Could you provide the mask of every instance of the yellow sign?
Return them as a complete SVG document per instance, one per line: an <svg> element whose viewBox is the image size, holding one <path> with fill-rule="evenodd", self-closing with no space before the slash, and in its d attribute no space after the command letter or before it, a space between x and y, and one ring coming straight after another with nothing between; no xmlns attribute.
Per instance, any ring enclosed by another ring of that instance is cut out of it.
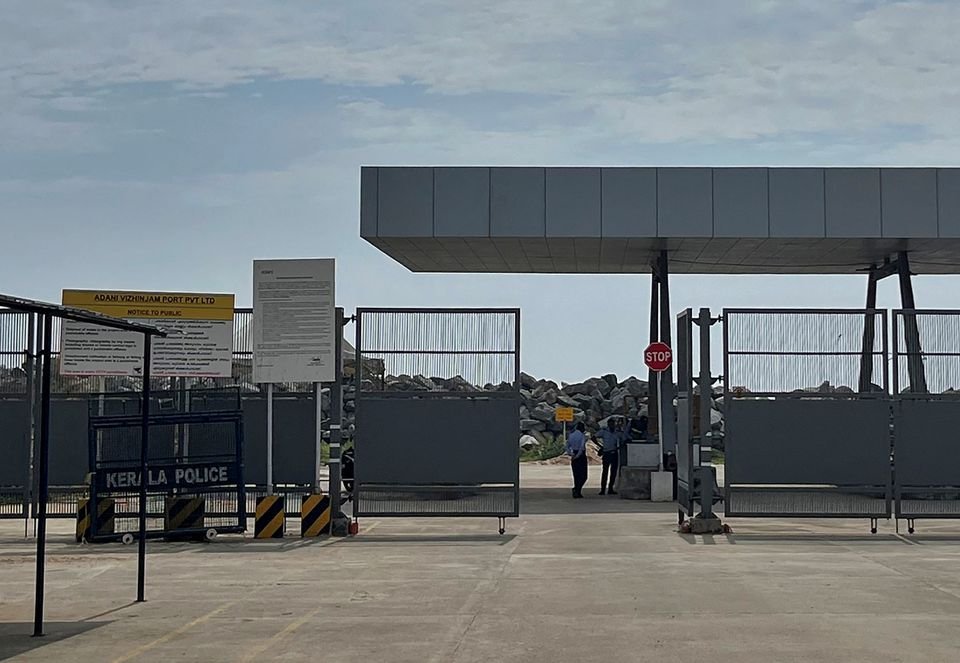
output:
<svg viewBox="0 0 960 663"><path fill-rule="evenodd" d="M96 312L124 319L155 319L212 320L233 321L235 295L114 291L64 290L62 294L63 305Z"/></svg>
<svg viewBox="0 0 960 663"><path fill-rule="evenodd" d="M64 305L129 320L134 319L154 324L167 332L167 336L152 341L151 374L157 377L232 377L234 295L188 293L73 290L64 290L61 297ZM121 376L136 377L142 374L144 348L142 335L69 320L64 322L61 334L60 374L67 376Z"/></svg>
<svg viewBox="0 0 960 663"><path fill-rule="evenodd" d="M558 407L555 411L555 420L558 422L574 422L574 408L568 407Z"/></svg>

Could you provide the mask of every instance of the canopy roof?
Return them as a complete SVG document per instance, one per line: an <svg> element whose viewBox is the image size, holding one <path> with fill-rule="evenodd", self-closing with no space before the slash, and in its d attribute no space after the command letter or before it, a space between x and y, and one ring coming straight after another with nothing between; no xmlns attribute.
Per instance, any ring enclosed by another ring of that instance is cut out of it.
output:
<svg viewBox="0 0 960 663"><path fill-rule="evenodd" d="M414 272L649 273L651 260L662 250L668 250L673 273L820 274L857 273L900 251L908 251L914 273L960 273L960 169L952 168L466 167L365 167L361 169L361 237Z"/></svg>

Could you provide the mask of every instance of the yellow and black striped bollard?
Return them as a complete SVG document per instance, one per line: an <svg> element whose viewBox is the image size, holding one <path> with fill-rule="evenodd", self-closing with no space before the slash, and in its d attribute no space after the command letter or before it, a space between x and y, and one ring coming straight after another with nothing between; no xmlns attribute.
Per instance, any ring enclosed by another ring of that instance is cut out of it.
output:
<svg viewBox="0 0 960 663"><path fill-rule="evenodd" d="M331 518L330 499L321 493L305 495L302 501L301 516L301 537L316 537L322 534L329 534Z"/></svg>
<svg viewBox="0 0 960 663"><path fill-rule="evenodd" d="M101 498L96 501L97 513L95 527L91 516L90 499L78 499L76 542L90 541L93 535L111 535L115 533L115 501L110 498Z"/></svg>
<svg viewBox="0 0 960 663"><path fill-rule="evenodd" d="M256 504L254 536L259 539L283 538L285 523L285 504L283 496L273 495L268 495L258 499Z"/></svg>
<svg viewBox="0 0 960 663"><path fill-rule="evenodd" d="M201 497L186 497L172 496L167 498L166 505L165 531L170 532L178 530L195 529L200 529L204 528L205 508L205 499Z"/></svg>

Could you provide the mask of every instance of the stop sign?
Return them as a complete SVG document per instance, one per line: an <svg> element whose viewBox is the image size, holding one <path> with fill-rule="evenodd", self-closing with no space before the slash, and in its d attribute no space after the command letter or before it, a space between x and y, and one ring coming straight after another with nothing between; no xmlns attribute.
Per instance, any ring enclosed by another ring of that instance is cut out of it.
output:
<svg viewBox="0 0 960 663"><path fill-rule="evenodd" d="M660 342L654 342L649 345L644 352L644 362L649 369L656 372L662 372L667 370L672 364L672 350L667 344Z"/></svg>

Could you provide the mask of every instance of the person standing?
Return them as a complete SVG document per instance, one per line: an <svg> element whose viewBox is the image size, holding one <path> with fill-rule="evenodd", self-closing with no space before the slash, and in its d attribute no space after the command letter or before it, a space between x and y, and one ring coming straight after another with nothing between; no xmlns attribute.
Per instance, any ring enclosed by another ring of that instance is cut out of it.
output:
<svg viewBox="0 0 960 663"><path fill-rule="evenodd" d="M620 429L619 420L612 417L607 420L607 426L601 429L598 433L602 443L601 450L602 466L600 495L616 495L615 485L619 467L619 448L623 440L623 433Z"/></svg>
<svg viewBox="0 0 960 663"><path fill-rule="evenodd" d="M573 478L572 498L576 499L583 498L582 489L587 480L588 474L588 463L586 451L586 439L584 422L579 422L572 434L570 434L566 442L566 453L571 459L571 467Z"/></svg>

